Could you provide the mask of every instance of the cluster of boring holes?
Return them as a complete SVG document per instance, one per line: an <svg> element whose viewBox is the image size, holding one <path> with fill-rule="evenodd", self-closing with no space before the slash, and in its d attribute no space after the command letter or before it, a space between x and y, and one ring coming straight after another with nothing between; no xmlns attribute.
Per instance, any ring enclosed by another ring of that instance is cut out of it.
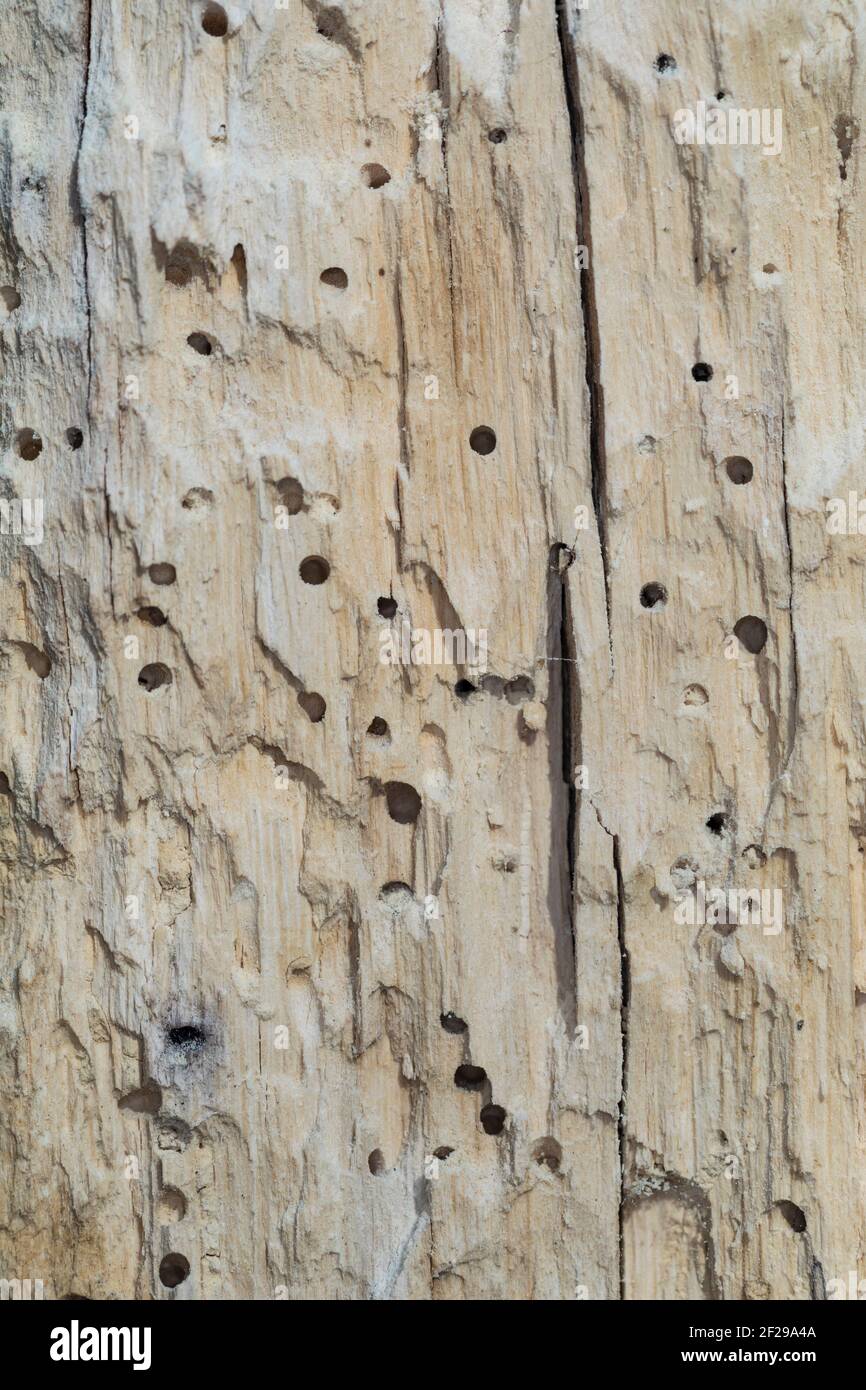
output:
<svg viewBox="0 0 866 1390"><path fill-rule="evenodd" d="M530 677L522 675L508 680L493 674L487 674L480 680L480 690L497 698L504 698L512 705L517 706L534 698L535 686ZM456 695L463 700L478 692L479 687L466 678L456 681L454 689Z"/></svg>
<svg viewBox="0 0 866 1390"><path fill-rule="evenodd" d="M471 1063L463 1063L455 1069L454 1082L458 1088L473 1092L483 1092L488 1086L488 1077L485 1069ZM479 1118L485 1133L496 1136L503 1132L507 1118L507 1113L503 1107L488 1101L481 1107ZM440 1024L446 1032L456 1035L467 1033L468 1026L464 1020L451 1011L440 1014Z"/></svg>
<svg viewBox="0 0 866 1390"><path fill-rule="evenodd" d="M15 446L19 457L26 461L31 462L37 460L43 449L43 442L41 436L31 428L22 428L16 433ZM82 448L84 438L83 432L77 427L69 427L65 432L65 438L68 445L73 451Z"/></svg>

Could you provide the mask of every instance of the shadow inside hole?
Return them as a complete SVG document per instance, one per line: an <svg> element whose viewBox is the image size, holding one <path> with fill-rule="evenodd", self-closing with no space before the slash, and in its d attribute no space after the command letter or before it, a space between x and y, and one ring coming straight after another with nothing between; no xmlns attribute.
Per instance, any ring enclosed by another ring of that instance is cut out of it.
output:
<svg viewBox="0 0 866 1390"><path fill-rule="evenodd" d="M322 271L320 275L320 280L323 284L341 291L345 290L348 285L348 277L345 271L339 267L329 267Z"/></svg>
<svg viewBox="0 0 866 1390"><path fill-rule="evenodd" d="M297 697L299 705L307 715L311 722L316 723L323 721L326 710L326 702L322 696L316 692L299 692Z"/></svg>
<svg viewBox="0 0 866 1390"><path fill-rule="evenodd" d="M807 1228L807 1221L804 1211L797 1205L789 1200L781 1200L776 1203L777 1209L781 1212L791 1229L798 1233L804 1232Z"/></svg>
<svg viewBox="0 0 866 1390"><path fill-rule="evenodd" d="M474 452L481 456L486 456L492 453L496 447L497 440L496 435L492 428L487 426L478 426L472 430L469 439L470 446Z"/></svg>
<svg viewBox="0 0 866 1390"><path fill-rule="evenodd" d="M452 1011L449 1011L440 1015L440 1024L446 1032L457 1035L461 1034L466 1032L468 1026L466 1022Z"/></svg>
<svg viewBox="0 0 866 1390"><path fill-rule="evenodd" d="M152 693L171 684L173 679L171 671L163 663L151 663L142 668L138 676L138 683L147 693Z"/></svg>
<svg viewBox="0 0 866 1390"><path fill-rule="evenodd" d="M663 585L655 582L651 582L643 586L640 592L640 603L645 609L663 608L667 601L667 592Z"/></svg>
<svg viewBox="0 0 866 1390"><path fill-rule="evenodd" d="M136 616L142 621L152 626L157 627L164 625L167 621L167 616L162 610L155 606L146 605L140 608L136 612Z"/></svg>
<svg viewBox="0 0 866 1390"><path fill-rule="evenodd" d="M304 503L304 489L298 479L291 477L284 477L276 485L281 502L289 515L296 515L302 510Z"/></svg>
<svg viewBox="0 0 866 1390"><path fill-rule="evenodd" d="M301 563L299 567L299 573L302 580L307 584L316 586L325 583L330 574L330 566L327 560L320 556L308 556Z"/></svg>
<svg viewBox="0 0 866 1390"><path fill-rule="evenodd" d="M482 1127L485 1133L493 1136L502 1134L507 1116L504 1108L495 1104L487 1104L482 1107L479 1116Z"/></svg>
<svg viewBox="0 0 866 1390"><path fill-rule="evenodd" d="M487 1080L487 1075L484 1068L470 1064L463 1064L454 1071L454 1083L459 1088L472 1091L480 1091L484 1086Z"/></svg>
<svg viewBox="0 0 866 1390"><path fill-rule="evenodd" d="M176 579L176 569L173 564L165 562L155 563L149 566L148 573L152 582L158 585L169 585L174 583Z"/></svg>
<svg viewBox="0 0 866 1390"><path fill-rule="evenodd" d="M558 1141L550 1135L537 1140L532 1149L532 1157L538 1165L547 1167L551 1172L558 1172L561 1166L562 1154L562 1148Z"/></svg>
<svg viewBox="0 0 866 1390"><path fill-rule="evenodd" d="M30 643L19 643L18 645L24 657L27 667L43 681L50 673L53 666L48 655Z"/></svg>
<svg viewBox="0 0 866 1390"><path fill-rule="evenodd" d="M762 620L754 615L747 615L738 620L734 627L734 633L746 650L753 654L757 654L763 649L767 642L768 632L766 625Z"/></svg>
<svg viewBox="0 0 866 1390"><path fill-rule="evenodd" d="M223 7L217 3L208 3L205 7L201 22L202 28L207 35L214 37L224 37L228 30L228 16Z"/></svg>
<svg viewBox="0 0 866 1390"><path fill-rule="evenodd" d="M395 781L385 783L386 800L388 812L391 819L401 824L407 824L414 823L418 818L422 805L422 800L416 789L407 783Z"/></svg>
<svg viewBox="0 0 866 1390"><path fill-rule="evenodd" d="M42 451L43 445L41 437L33 430L29 428L25 428L18 431L16 438L16 447L19 457L26 461L35 461Z"/></svg>
<svg viewBox="0 0 866 1390"><path fill-rule="evenodd" d="M724 465L726 469L727 475L731 482L737 485L743 485L749 483L752 479L754 470L752 464L747 458L740 456L731 456L725 460Z"/></svg>
<svg viewBox="0 0 866 1390"><path fill-rule="evenodd" d="M185 1256L177 1253L170 1253L161 1260L159 1268L159 1279L166 1288L175 1288L185 1281L190 1273L190 1265Z"/></svg>
<svg viewBox="0 0 866 1390"><path fill-rule="evenodd" d="M371 189L378 189L386 185L392 179L389 171L382 165L378 163L367 163L362 168L362 175L365 185Z"/></svg>
<svg viewBox="0 0 866 1390"><path fill-rule="evenodd" d="M176 1047L186 1052L201 1050L205 1043L205 1036L203 1030L195 1025L174 1025L167 1030L167 1038L172 1047Z"/></svg>

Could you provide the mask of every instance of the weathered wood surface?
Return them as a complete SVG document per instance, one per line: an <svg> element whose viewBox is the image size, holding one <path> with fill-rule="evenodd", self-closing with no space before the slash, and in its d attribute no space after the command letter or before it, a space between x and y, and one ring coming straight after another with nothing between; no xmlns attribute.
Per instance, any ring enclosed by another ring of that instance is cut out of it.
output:
<svg viewBox="0 0 866 1390"><path fill-rule="evenodd" d="M824 1298L829 1281L863 1269L866 760L863 536L829 530L825 504L862 484L863 191L858 158L866 16L856 5L625 0L557 8L553 0L176 3L172 0L6 0L1 64L2 497L44 500L44 537L0 536L2 1059L0 1277L42 1278L50 1298ZM676 111L697 105L781 112L782 149L677 144ZM410 630L484 630L487 668L382 662L382 632L399 640ZM785 924L678 921L703 890L763 889ZM747 615L767 624L766 646L753 654L733 631ZM751 462L751 481L732 481L729 458ZM495 432L492 453L469 445L479 427Z"/></svg>

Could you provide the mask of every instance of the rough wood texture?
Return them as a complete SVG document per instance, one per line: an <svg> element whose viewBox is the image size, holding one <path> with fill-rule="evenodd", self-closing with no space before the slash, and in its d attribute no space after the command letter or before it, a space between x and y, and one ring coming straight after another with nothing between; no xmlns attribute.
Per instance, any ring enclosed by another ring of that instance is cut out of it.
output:
<svg viewBox="0 0 866 1390"><path fill-rule="evenodd" d="M553 0L242 1L221 7L170 0L10 0L3 15L1 199L3 499L44 499L44 537L0 536L2 1067L0 1277L43 1279L47 1298L816 1298L863 1265L866 738L862 536L828 529L825 502L859 487L862 455L863 200L858 149L866 17L855 5L624 0L558 8ZM676 112L699 103L782 112L782 150L677 143ZM487 664L385 664L382 632L401 642L409 631L484 630ZM784 917L701 922L702 893L754 889ZM477 428L495 432L491 453L469 444Z"/></svg>

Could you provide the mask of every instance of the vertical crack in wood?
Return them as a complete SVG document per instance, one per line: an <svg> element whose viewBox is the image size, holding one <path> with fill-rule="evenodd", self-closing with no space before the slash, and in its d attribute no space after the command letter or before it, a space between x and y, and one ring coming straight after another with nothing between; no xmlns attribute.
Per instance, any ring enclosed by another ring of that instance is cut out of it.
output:
<svg viewBox="0 0 866 1390"><path fill-rule="evenodd" d="M787 555L789 594L789 617L792 648L792 689L789 701L787 752L785 757L783 771L787 771L793 753L799 717L799 692L800 688L798 647L794 611L794 573L787 474L786 430L785 410L783 402L781 414L781 446L783 513Z"/></svg>
<svg viewBox="0 0 866 1390"><path fill-rule="evenodd" d="M549 903L553 923L558 1005L570 1037L574 1036L578 1019L577 990L577 952L575 910L577 795L574 778L575 749L580 745L575 656L567 581L568 565L563 565L563 557L570 554L564 546L554 545L550 551L548 565L548 630L547 645L550 656L550 695L551 711L549 763L553 820L550 848Z"/></svg>
<svg viewBox="0 0 866 1390"><path fill-rule="evenodd" d="M613 835L613 863L616 880L617 896L617 930L620 961L621 1082L618 1106L618 1138L620 1173L620 1196L618 1217L619 1267L619 1290L621 1299L625 1299L625 1276L624 1221L627 1183L626 1176L626 1132L627 1120L626 1105L629 1037L628 1030L631 984L630 975L630 961L625 939L625 900L621 862L619 836Z"/></svg>
<svg viewBox="0 0 866 1390"><path fill-rule="evenodd" d="M593 506L597 525L603 570L611 670L614 662L610 610L610 576L606 508L606 457L604 427L604 399L601 381L601 356L594 274L588 175L585 146L585 121L580 99L580 87L575 48L569 32L564 0L556 0L557 32L561 56L564 89L571 135L572 165L575 193L577 242L585 251L580 270L581 304L585 350L585 371L590 413L590 459Z"/></svg>
<svg viewBox="0 0 866 1390"><path fill-rule="evenodd" d="M607 470L604 421L604 398L601 380L601 353L594 271L588 173L586 159L585 120L580 97L580 83L574 43L569 31L565 0L556 0L556 20L562 67L564 90L570 128L578 246L586 249L580 270L581 304L585 352L585 373L590 416L589 437L592 496L602 561L611 673L614 665L610 602L610 575L606 508L607 504ZM621 1300L625 1297L624 1226L626 1182L626 1102L628 1059L628 1027L630 992L630 964L625 942L625 900L618 835L613 835L613 862L617 892L617 932L620 966L621 1077L617 1127L620 1175L620 1191L618 1221L619 1291ZM569 852L572 856L573 821L569 815ZM570 869L573 888L575 867L572 860ZM572 800L575 791L569 778ZM563 710L564 719L573 715Z"/></svg>

